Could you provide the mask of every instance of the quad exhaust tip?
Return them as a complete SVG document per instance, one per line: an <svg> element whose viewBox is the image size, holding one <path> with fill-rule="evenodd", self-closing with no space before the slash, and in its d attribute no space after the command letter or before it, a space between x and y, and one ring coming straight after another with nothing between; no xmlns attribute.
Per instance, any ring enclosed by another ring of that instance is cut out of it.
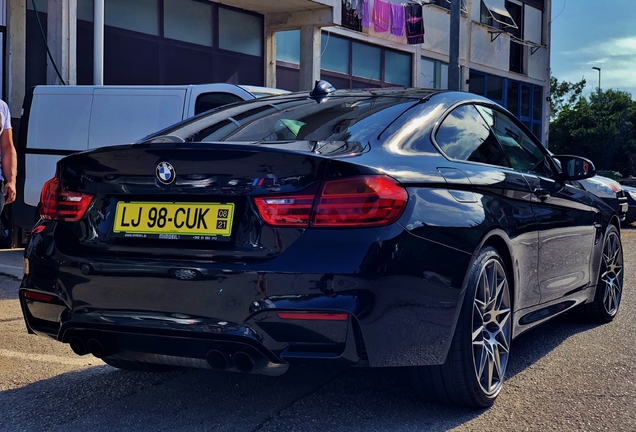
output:
<svg viewBox="0 0 636 432"><path fill-rule="evenodd" d="M206 360L209 366L214 370L222 371L234 368L238 371L244 373L251 373L256 372L264 368L268 365L268 359L258 351L249 348L237 351L231 354L215 349L209 351L206 355Z"/></svg>

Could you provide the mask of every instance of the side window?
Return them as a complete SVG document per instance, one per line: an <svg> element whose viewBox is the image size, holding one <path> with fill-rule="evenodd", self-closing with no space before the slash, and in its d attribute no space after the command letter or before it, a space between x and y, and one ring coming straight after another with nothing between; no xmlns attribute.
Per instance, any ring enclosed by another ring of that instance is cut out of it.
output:
<svg viewBox="0 0 636 432"><path fill-rule="evenodd" d="M195 103L195 115L225 105L236 102L242 101L243 99L233 94L229 93L222 93L219 92L215 93L205 93L198 96Z"/></svg>
<svg viewBox="0 0 636 432"><path fill-rule="evenodd" d="M531 139L507 114L490 108L478 105L477 108L493 131L500 143L513 169L523 172L551 176L552 171L544 153Z"/></svg>
<svg viewBox="0 0 636 432"><path fill-rule="evenodd" d="M465 105L457 108L446 117L441 124L435 137L437 143L445 154L450 158L461 160L484 163L493 165L509 167L508 163L499 143L486 123L475 107L471 105Z"/></svg>

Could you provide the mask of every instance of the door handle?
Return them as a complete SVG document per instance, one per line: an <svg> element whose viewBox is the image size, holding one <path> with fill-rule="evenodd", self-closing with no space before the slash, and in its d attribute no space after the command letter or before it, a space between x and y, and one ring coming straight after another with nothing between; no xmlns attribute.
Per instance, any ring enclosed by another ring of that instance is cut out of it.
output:
<svg viewBox="0 0 636 432"><path fill-rule="evenodd" d="M533 191L534 195L542 201L542 202L546 200L550 197L550 194L548 190L544 188L535 188Z"/></svg>

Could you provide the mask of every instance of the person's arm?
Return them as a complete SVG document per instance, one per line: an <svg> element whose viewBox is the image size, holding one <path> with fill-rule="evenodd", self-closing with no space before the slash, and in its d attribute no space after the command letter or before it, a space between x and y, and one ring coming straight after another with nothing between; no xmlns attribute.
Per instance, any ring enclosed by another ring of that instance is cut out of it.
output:
<svg viewBox="0 0 636 432"><path fill-rule="evenodd" d="M0 135L0 144L2 159L2 175L5 181L5 205L15 201L16 197L17 156L17 154L13 142L12 129L4 129Z"/></svg>

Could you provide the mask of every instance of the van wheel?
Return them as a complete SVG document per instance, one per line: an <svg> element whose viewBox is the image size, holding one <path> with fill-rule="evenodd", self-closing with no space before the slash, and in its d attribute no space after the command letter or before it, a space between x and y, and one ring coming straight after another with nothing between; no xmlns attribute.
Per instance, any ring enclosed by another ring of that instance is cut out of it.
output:
<svg viewBox="0 0 636 432"><path fill-rule="evenodd" d="M584 318L595 322L604 323L612 322L618 312L622 297L624 271L623 273L623 255L622 244L618 230L615 226L609 225L604 241L601 262L594 300L589 303L581 305L580 311Z"/></svg>
<svg viewBox="0 0 636 432"><path fill-rule="evenodd" d="M505 265L496 250L491 247L485 247L480 252L472 267L460 315L451 346L445 363L439 366L419 367L413 368L413 382L418 393L425 401L451 404L472 408L483 408L491 406L502 389L508 361L511 338L512 311L511 306L511 292Z"/></svg>

